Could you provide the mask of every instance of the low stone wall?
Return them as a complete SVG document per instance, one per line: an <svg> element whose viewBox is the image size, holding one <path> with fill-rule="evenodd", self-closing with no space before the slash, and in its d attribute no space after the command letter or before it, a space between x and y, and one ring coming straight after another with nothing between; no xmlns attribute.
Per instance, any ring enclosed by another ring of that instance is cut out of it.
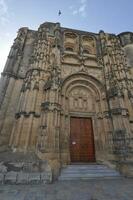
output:
<svg viewBox="0 0 133 200"><path fill-rule="evenodd" d="M51 183L52 181L52 173L50 172L45 172L39 173L39 172L34 173L30 173L18 172L11 171L11 172L4 173L0 173L0 184L42 184Z"/></svg>
<svg viewBox="0 0 133 200"><path fill-rule="evenodd" d="M47 161L43 161L38 159L35 157L31 159L31 156L29 156L29 160L26 156L19 154L10 154L10 152L6 153L4 153L0 155L0 183L3 184L38 184L43 183L41 184L47 183L51 183L53 178L52 171L51 167L50 166ZM7 155L8 153L8 157Z"/></svg>

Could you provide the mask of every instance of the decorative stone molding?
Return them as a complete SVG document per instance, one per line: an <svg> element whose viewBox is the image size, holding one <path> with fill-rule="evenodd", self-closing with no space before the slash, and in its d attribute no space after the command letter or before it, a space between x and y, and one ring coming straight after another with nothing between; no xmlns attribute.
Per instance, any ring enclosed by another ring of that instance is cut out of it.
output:
<svg viewBox="0 0 133 200"><path fill-rule="evenodd" d="M61 111L61 105L58 103L45 102L41 104L42 109L45 111L55 111L53 110Z"/></svg>
<svg viewBox="0 0 133 200"><path fill-rule="evenodd" d="M111 116L110 112L108 111L104 111L103 113L103 117L106 118L110 118Z"/></svg>
<svg viewBox="0 0 133 200"><path fill-rule="evenodd" d="M104 113L100 112L96 114L98 119L103 119L103 114Z"/></svg>
<svg viewBox="0 0 133 200"><path fill-rule="evenodd" d="M22 111L20 112L15 114L15 118L18 119L23 115L25 117L30 117L28 116L33 115L35 118L39 118L40 116L41 115L33 111L28 112L28 113L24 111Z"/></svg>
<svg viewBox="0 0 133 200"><path fill-rule="evenodd" d="M120 108L113 108L115 109L111 109L111 113L114 115L120 115L127 116L128 114L128 109Z"/></svg>
<svg viewBox="0 0 133 200"><path fill-rule="evenodd" d="M48 90L51 89L52 84L52 80L50 79L48 79L44 86L44 90Z"/></svg>
<svg viewBox="0 0 133 200"><path fill-rule="evenodd" d="M132 152L132 147L130 145L132 142L130 136L129 138L129 134L128 134L126 129L117 129L114 131L113 138L114 150L113 152L120 157L125 160L129 157Z"/></svg>
<svg viewBox="0 0 133 200"><path fill-rule="evenodd" d="M114 88L110 88L107 92L108 97L111 98L112 98L118 95L118 91L117 87L112 87Z"/></svg>
<svg viewBox="0 0 133 200"><path fill-rule="evenodd" d="M13 73L8 72L4 72L0 74L4 77L5 76L6 76L10 78L19 79L24 79L24 77L18 75Z"/></svg>

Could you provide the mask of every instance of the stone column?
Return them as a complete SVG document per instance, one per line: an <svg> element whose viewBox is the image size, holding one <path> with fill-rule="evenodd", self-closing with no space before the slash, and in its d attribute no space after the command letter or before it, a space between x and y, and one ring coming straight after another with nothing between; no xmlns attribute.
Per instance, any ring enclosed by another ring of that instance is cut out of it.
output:
<svg viewBox="0 0 133 200"><path fill-rule="evenodd" d="M61 46L60 43L60 29L58 25L58 23L55 27L54 32L54 42L53 40L49 38L49 43L51 43L51 48L49 49L49 53L50 57L48 57L49 61L49 67L47 67L47 69L50 73L50 77L44 86L44 98L42 103L41 104L42 111L41 114L40 130L39 132L37 144L37 154L40 158L44 160L48 160L49 163L53 171L54 176L57 176L59 172L60 164L60 157L59 140L60 120L60 116L61 106L59 102L60 88L60 50Z"/></svg>
<svg viewBox="0 0 133 200"><path fill-rule="evenodd" d="M25 152L33 150L35 150L36 146L36 142L37 134L39 130L39 125L41 108L41 104L43 92L44 83L46 82L50 74L46 69L45 69L48 62L47 56L48 50L47 34L46 30L43 30L39 28L36 40L35 41L33 54L31 55L30 62L30 66L28 70L27 71L25 79L24 79L19 102L17 114L16 112L16 119L10 140L10 144L13 149L15 148L15 151L21 151Z"/></svg>
<svg viewBox="0 0 133 200"><path fill-rule="evenodd" d="M102 32L101 31L100 35L102 47L103 65L106 89L106 93L108 105L109 114L111 119L112 125L112 133L113 149L113 153L120 162L129 159L130 154L131 130L129 120L128 110L126 105L125 98L126 95L129 90L129 81L128 77L129 75L124 54L117 36L113 35L109 35Z"/></svg>

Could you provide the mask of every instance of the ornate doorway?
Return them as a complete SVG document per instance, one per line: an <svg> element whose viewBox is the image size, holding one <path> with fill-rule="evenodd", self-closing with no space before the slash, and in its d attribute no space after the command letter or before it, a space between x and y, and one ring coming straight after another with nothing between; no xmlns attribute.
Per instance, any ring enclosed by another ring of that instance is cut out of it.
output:
<svg viewBox="0 0 133 200"><path fill-rule="evenodd" d="M61 97L61 101L62 111L60 120L60 153L62 166L68 164L72 162L93 162L101 159L102 155L103 155L102 148L105 142L104 121L100 118L103 104L101 94L102 90L103 92L102 86L99 81L92 77L83 73L75 74L71 75L65 79L62 86Z"/></svg>
<svg viewBox="0 0 133 200"><path fill-rule="evenodd" d="M93 134L92 123L91 118L83 118L71 117L70 122L70 154L71 162L94 162L95 160L94 140Z"/></svg>

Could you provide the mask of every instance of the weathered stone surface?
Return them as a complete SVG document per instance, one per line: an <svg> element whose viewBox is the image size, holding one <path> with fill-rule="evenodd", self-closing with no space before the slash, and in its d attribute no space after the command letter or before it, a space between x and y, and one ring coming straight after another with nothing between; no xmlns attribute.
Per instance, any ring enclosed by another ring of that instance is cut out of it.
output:
<svg viewBox="0 0 133 200"><path fill-rule="evenodd" d="M31 185L1 185L0 188L0 200L31 200L56 200L54 199L63 200L115 200L132 200L133 198L133 188L132 190L133 183L133 179L125 179L105 180L100 180L94 179L96 180L82 181L62 181L53 183L46 186L42 185L35 185L37 186Z"/></svg>
<svg viewBox="0 0 133 200"><path fill-rule="evenodd" d="M18 174L17 172L9 171L11 172L7 172L5 175L5 178L4 183L9 184L15 184L17 182L17 178Z"/></svg>
<svg viewBox="0 0 133 200"><path fill-rule="evenodd" d="M38 173L29 173L29 177L28 182L30 184L37 184L41 183L41 175L38 171Z"/></svg>
<svg viewBox="0 0 133 200"><path fill-rule="evenodd" d="M0 173L0 184L3 184L5 179L5 174L4 173Z"/></svg>
<svg viewBox="0 0 133 200"><path fill-rule="evenodd" d="M121 173L127 177L133 177L133 162L131 161L122 161L124 162L120 162L119 165L119 169Z"/></svg>
<svg viewBox="0 0 133 200"><path fill-rule="evenodd" d="M16 181L17 179L11 172L22 174L18 176L18 181L23 182L38 182L39 177L36 173L40 173L42 182L50 181L58 177L61 166L70 164L73 150L70 150L71 130L71 117L82 118L89 118L91 121L92 138L95 148L92 156L88 155L89 160L93 155L93 161L106 163L110 162L117 164L117 161L127 160L133 160L132 152L133 146L133 124L131 120L133 117L133 84L132 55L132 43L133 33L123 33L118 36L114 34L105 33L101 30L99 34L80 31L61 27L59 23L43 23L36 32L25 27L20 29L9 54L1 79L0 90L0 153L0 173L7 173L5 179L7 182ZM85 143L80 139L77 144L80 148L84 149ZM124 130L122 137L116 137L117 130ZM80 161L84 161L83 159L84 155L79 155ZM75 155L83 151L74 151ZM21 177L24 172L25 178ZM31 173L36 174L34 178ZM85 153L93 152L90 150ZM128 63L125 59L128 58Z"/></svg>
<svg viewBox="0 0 133 200"><path fill-rule="evenodd" d="M52 181L52 173L50 172L46 172L44 173L45 172L41 173L41 182L44 183L51 183Z"/></svg>
<svg viewBox="0 0 133 200"><path fill-rule="evenodd" d="M1 162L0 165L0 173L4 173L7 172L7 168L4 164L4 162Z"/></svg>
<svg viewBox="0 0 133 200"><path fill-rule="evenodd" d="M15 183L20 184L28 184L29 180L29 173L25 173L21 172L19 174L18 172L17 182Z"/></svg>

